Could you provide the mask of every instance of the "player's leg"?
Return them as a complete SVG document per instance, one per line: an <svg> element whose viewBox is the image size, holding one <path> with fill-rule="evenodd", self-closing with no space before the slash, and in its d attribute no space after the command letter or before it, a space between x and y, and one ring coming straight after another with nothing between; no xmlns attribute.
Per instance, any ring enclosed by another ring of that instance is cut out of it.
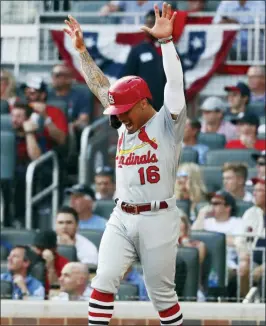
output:
<svg viewBox="0 0 266 326"><path fill-rule="evenodd" d="M107 225L101 241L99 251L98 266L96 274L92 281L91 285L93 289L89 304L89 325L108 325L113 313L114 305L114 298L120 283L121 279L128 268L136 258L135 249L125 234L124 227L117 213L113 213Z"/></svg>
<svg viewBox="0 0 266 326"><path fill-rule="evenodd" d="M144 278L148 293L152 302L160 317L161 325L182 325L183 319L182 313L178 301L177 295L175 291L175 272L177 249L177 243L180 221L177 210L176 209L162 213L158 212L158 215L149 216L145 216L141 222L140 243L140 256L143 268ZM149 234L148 238L145 234Z"/></svg>

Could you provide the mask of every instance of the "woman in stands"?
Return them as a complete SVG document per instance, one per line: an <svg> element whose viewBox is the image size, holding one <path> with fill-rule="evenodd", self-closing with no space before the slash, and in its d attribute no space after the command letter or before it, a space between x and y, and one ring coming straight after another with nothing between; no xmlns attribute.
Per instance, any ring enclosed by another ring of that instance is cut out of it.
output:
<svg viewBox="0 0 266 326"><path fill-rule="evenodd" d="M14 104L18 99L18 98L16 95L16 83L15 79L12 74L8 71L5 70L1 70L1 84L0 82L1 88L1 100L6 100L11 108Z"/></svg>
<svg viewBox="0 0 266 326"><path fill-rule="evenodd" d="M194 221L196 217L196 211L195 213L196 206L199 202L207 200L207 189L204 183L201 173L199 165L192 163L185 163L181 164L178 170L176 182L176 187L175 192L177 200L190 200L190 215L189 217L191 221Z"/></svg>

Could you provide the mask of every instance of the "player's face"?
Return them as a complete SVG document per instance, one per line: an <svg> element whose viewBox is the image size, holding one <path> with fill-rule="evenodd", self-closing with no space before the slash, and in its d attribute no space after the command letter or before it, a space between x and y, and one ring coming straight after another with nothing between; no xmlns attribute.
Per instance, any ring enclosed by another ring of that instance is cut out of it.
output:
<svg viewBox="0 0 266 326"><path fill-rule="evenodd" d="M146 122L143 113L148 106L149 104L147 100L143 99L134 106L128 111L124 113L120 114L117 115L118 119L124 124L129 134L133 134L134 133L142 127Z"/></svg>

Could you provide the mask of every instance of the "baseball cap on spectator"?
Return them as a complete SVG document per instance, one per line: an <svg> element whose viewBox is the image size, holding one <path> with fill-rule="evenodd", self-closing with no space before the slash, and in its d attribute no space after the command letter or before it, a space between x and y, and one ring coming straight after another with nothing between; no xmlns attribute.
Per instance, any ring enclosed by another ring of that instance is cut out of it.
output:
<svg viewBox="0 0 266 326"><path fill-rule="evenodd" d="M264 184L265 185L266 184L266 180L261 178L252 178L251 180L253 185L256 185L258 183Z"/></svg>
<svg viewBox="0 0 266 326"><path fill-rule="evenodd" d="M45 92L47 91L47 87L46 83L43 82L42 78L38 77L35 76L30 78L24 83L21 86L22 89L28 88L32 88L36 90Z"/></svg>
<svg viewBox="0 0 266 326"><path fill-rule="evenodd" d="M221 190L216 192L215 192L212 197L213 198L219 198L224 200L226 205L231 207L231 213L232 215L234 211L235 213L236 206L236 202L233 196L229 193L223 190Z"/></svg>
<svg viewBox="0 0 266 326"><path fill-rule="evenodd" d="M51 230L44 230L46 231L41 231L37 233L34 239L33 244L36 247L40 249L53 249L57 247L57 236L55 231Z"/></svg>
<svg viewBox="0 0 266 326"><path fill-rule="evenodd" d="M89 187L83 184L77 184L69 188L68 187L65 191L65 194L69 195L74 194L78 194L85 195L91 197L92 200L95 200L95 193L92 188Z"/></svg>
<svg viewBox="0 0 266 326"><path fill-rule="evenodd" d="M251 97L250 96L250 90L248 86L244 83L242 82L238 82L236 86L227 86L223 89L228 92L231 91L238 92L243 96Z"/></svg>
<svg viewBox="0 0 266 326"><path fill-rule="evenodd" d="M258 116L254 114L250 113L244 113L241 117L232 120L232 123L237 124L244 124L255 125L258 129L258 127L260 124L260 122Z"/></svg>
<svg viewBox="0 0 266 326"><path fill-rule="evenodd" d="M98 167L95 172L96 177L98 175L108 175L113 176L114 174L114 169L112 167L106 166L102 166L104 167Z"/></svg>
<svg viewBox="0 0 266 326"><path fill-rule="evenodd" d="M201 110L204 111L223 111L223 113L226 109L225 103L218 97L210 97L206 99L201 106Z"/></svg>
<svg viewBox="0 0 266 326"><path fill-rule="evenodd" d="M264 158L262 159L266 160L266 150L263 151L259 152L261 153L255 153L251 154L251 157L256 161L260 158Z"/></svg>

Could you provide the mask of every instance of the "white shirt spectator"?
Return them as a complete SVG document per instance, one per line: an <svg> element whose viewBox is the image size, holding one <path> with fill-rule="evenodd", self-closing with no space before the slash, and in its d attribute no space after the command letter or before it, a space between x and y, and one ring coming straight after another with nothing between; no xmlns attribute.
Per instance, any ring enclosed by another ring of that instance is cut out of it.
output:
<svg viewBox="0 0 266 326"><path fill-rule="evenodd" d="M98 261L98 251L95 245L89 240L85 237L79 234L76 234L75 238L76 240L75 245L77 253L77 257L79 261L80 262L86 264L92 264L97 265Z"/></svg>
<svg viewBox="0 0 266 326"><path fill-rule="evenodd" d="M70 301L89 301L92 291L92 289L89 284L81 296L76 297ZM61 292L56 296L52 297L51 300L69 301L69 294L65 292Z"/></svg>
<svg viewBox="0 0 266 326"><path fill-rule="evenodd" d="M243 222L241 218L231 217L226 221L218 221L214 218L206 218L204 221L204 230L223 233L226 235L238 235L243 233ZM227 267L233 269L237 268L236 260L237 256L237 252L235 248L233 247L227 246Z"/></svg>
<svg viewBox="0 0 266 326"><path fill-rule="evenodd" d="M246 202L253 202L254 199L252 193L248 191L245 191L245 192L244 196L242 200Z"/></svg>
<svg viewBox="0 0 266 326"><path fill-rule="evenodd" d="M263 1L253 1L248 0L244 5L240 5L239 1L235 1L229 0L231 1L221 1L221 2L218 8L215 16L213 20L213 23L219 23L222 19L224 17L228 17L228 18L237 20L239 23L244 24L248 24L254 22L254 17L259 13L264 14L260 16L260 20L263 24L265 19L265 2ZM237 15L238 13L242 13L241 15Z"/></svg>

